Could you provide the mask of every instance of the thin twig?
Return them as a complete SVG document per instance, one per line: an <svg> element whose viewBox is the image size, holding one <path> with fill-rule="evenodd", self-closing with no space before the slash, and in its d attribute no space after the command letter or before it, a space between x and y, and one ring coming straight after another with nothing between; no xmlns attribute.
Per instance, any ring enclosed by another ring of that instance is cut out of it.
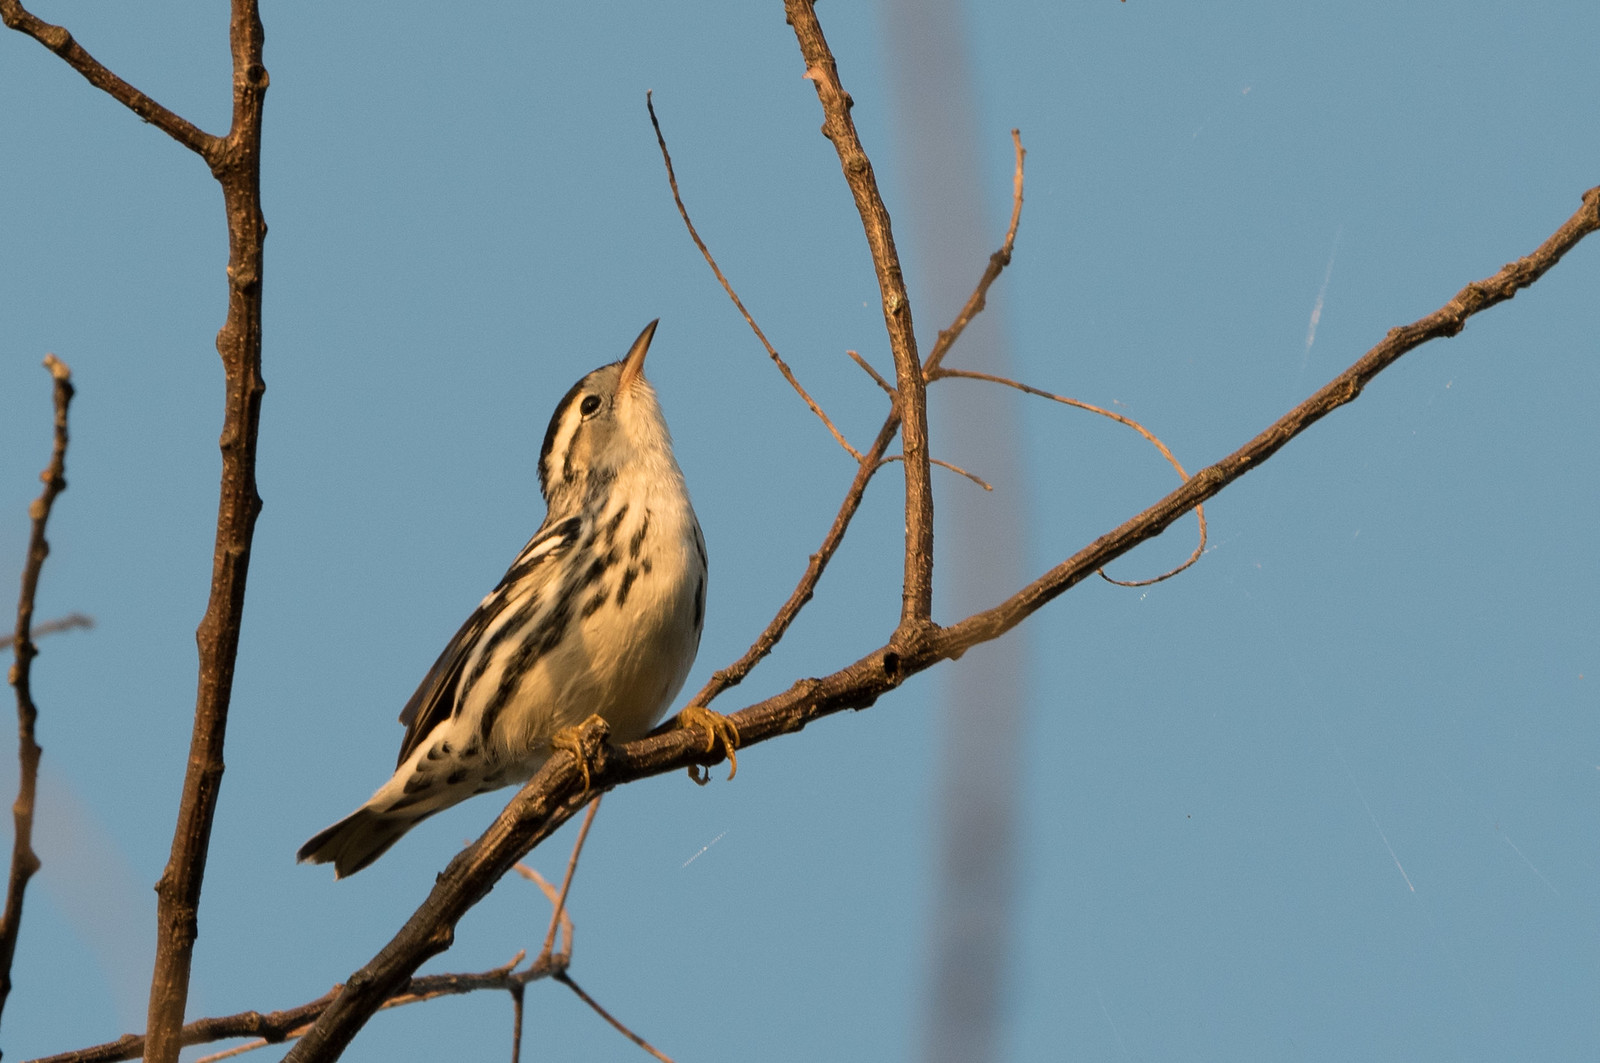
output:
<svg viewBox="0 0 1600 1063"><path fill-rule="evenodd" d="M513 869L538 887L550 903L554 912L559 911L559 923L564 943L562 949L553 955L546 950L535 959L534 966L544 963L554 966L569 963L572 947L572 923L569 912L564 908L556 908L561 897L557 888L541 875L538 871L527 865L520 862L514 865Z"/></svg>
<svg viewBox="0 0 1600 1063"><path fill-rule="evenodd" d="M936 458L930 458L931 464L943 467L968 479L986 491L992 491L993 487L990 483L961 467L952 463ZM897 454L882 458L878 463L880 468L892 462L903 462L904 454Z"/></svg>
<svg viewBox="0 0 1600 1063"><path fill-rule="evenodd" d="M567 986L586 1004L615 1029L652 1056L663 1063L673 1063L670 1057L661 1052L618 1020L576 984L565 970L551 976L557 981Z"/></svg>
<svg viewBox="0 0 1600 1063"><path fill-rule="evenodd" d="M93 628L94 622L93 617L80 613L71 613L66 616L34 625L30 636L34 641L47 636L77 628ZM15 634L0 635L0 649L10 648L15 642Z"/></svg>
<svg viewBox="0 0 1600 1063"><path fill-rule="evenodd" d="M65 28L45 22L28 11L19 0L0 0L0 19L9 27L34 38L60 57L92 84L122 103L140 117L212 163L224 146L221 139L206 133L160 104L113 73L82 48Z"/></svg>
<svg viewBox="0 0 1600 1063"><path fill-rule="evenodd" d="M781 373L814 414L819 418L842 448L859 462L863 460L861 454L850 444L821 407L798 381L791 369L769 341L727 279L694 226L681 197L672 162L660 125L653 107L652 92L647 92L647 108L664 162L672 195L678 211L692 239L721 285Z"/></svg>
<svg viewBox="0 0 1600 1063"><path fill-rule="evenodd" d="M972 319L985 308L988 290L1010 262L1019 225L1023 199L1025 150L1020 139L1020 129L1011 130L1015 154L1012 211L1009 226L1001 247L992 255L975 289L951 326L940 333L924 365L924 377L931 382L946 355Z"/></svg>
<svg viewBox="0 0 1600 1063"><path fill-rule="evenodd" d="M13 807L14 839L4 911L0 919L0 1013L4 1008L12 986L11 969L19 933L27 884L41 864L31 846L38 768L42 751L35 739L37 708L31 696L31 663L38 651L32 640L32 620L39 577L50 549L45 530L55 499L66 487L64 459L68 443L68 411L74 392L69 368L53 354L47 354L43 364L53 379L53 444L51 457L40 477L44 488L29 508L31 527L29 545L21 581L13 640L14 660L9 677L17 702L19 773L19 790Z"/></svg>
<svg viewBox="0 0 1600 1063"><path fill-rule="evenodd" d="M517 983L511 987L510 992L513 1003L513 1029L511 1063L520 1063L520 1056L524 1019L524 1008L525 984Z"/></svg>
<svg viewBox="0 0 1600 1063"><path fill-rule="evenodd" d="M911 645L932 630L933 556L933 513L925 387L908 294L893 237L891 220L850 113L853 102L840 81L837 65L816 16L812 0L785 0L785 9L806 65L804 77L812 81L825 116L821 132L833 144L862 222L879 285L885 325L896 368L896 384L906 466L905 526L906 530L901 618L896 640Z"/></svg>
<svg viewBox="0 0 1600 1063"><path fill-rule="evenodd" d="M1174 468L1183 480L1190 478L1183 466L1162 441L1138 422L1121 414L1083 401L1052 393L1003 377L974 371L939 368L930 372L930 382L946 378L977 380L999 384L1019 390L1027 394L1043 398L1105 417L1134 430L1152 444ZM1125 581L1113 578L1100 571L1099 575L1108 582L1125 587L1138 587L1152 585L1173 577L1194 564L1204 553L1208 535L1204 506L1196 506L1199 534L1199 542L1187 560L1177 567L1156 577L1141 580Z"/></svg>
<svg viewBox="0 0 1600 1063"><path fill-rule="evenodd" d="M555 902L550 924L540 954L540 958L549 958L559 924L565 913L567 899L577 865L591 826L597 813L603 795L597 795L590 803L572 850L558 898ZM566 955L571 956L571 930L569 921L567 925L567 942Z"/></svg>
<svg viewBox="0 0 1600 1063"><path fill-rule="evenodd" d="M847 350L846 354L871 377L874 382L893 399L897 397L895 390L859 353L853 350Z"/></svg>

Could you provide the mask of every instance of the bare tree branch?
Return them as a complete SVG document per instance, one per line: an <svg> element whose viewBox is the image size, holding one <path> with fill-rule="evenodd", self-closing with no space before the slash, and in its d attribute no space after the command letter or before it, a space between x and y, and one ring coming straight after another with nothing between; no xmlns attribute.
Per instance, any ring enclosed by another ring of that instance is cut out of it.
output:
<svg viewBox="0 0 1600 1063"><path fill-rule="evenodd" d="M19 791L13 807L14 839L4 911L0 919L0 1014L12 988L11 969L20 928L26 886L41 864L31 845L38 768L42 751L35 738L37 709L31 695L31 663L38 651L32 640L32 618L39 577L50 550L45 531L55 498L67 487L64 473L68 434L68 411L74 392L69 368L52 354L47 354L43 364L53 377L54 440L51 458L40 478L44 485L41 494L29 507L31 526L29 545L21 581L14 638L14 661L8 677L17 698L19 757Z"/></svg>
<svg viewBox="0 0 1600 1063"><path fill-rule="evenodd" d="M824 424L842 448L860 463L862 456L846 439L821 407L799 382L788 365L775 349L734 290L697 231L691 220L681 197L671 158L653 106L652 93L647 91L647 108L664 162L674 202L691 238L712 270L717 279L780 372L811 410Z"/></svg>
<svg viewBox="0 0 1600 1063"><path fill-rule="evenodd" d="M895 361L906 470L906 537L901 625L896 639L915 641L932 625L933 513L924 379L916 342L910 304L888 214L871 167L850 115L853 102L840 82L836 63L817 19L812 0L785 0L785 9L806 65L805 77L812 81L826 117L821 130L834 146L863 225L879 283L885 324Z"/></svg>
<svg viewBox="0 0 1600 1063"><path fill-rule="evenodd" d="M256 449L264 382L261 371L263 247L266 231L260 193L262 110L269 79L262 61L264 34L256 0L231 0L230 42L233 64L233 107L230 133L207 158L222 191L229 236L229 293L227 318L215 341L225 369L225 411L221 436L222 470L211 586L207 608L196 634L200 660L193 731L171 853L158 883L157 952L151 981L146 1058L151 1063L177 1063L207 852L224 766L224 743L255 522L262 506L255 479Z"/></svg>
<svg viewBox="0 0 1600 1063"><path fill-rule="evenodd" d="M78 628L91 628L95 625L93 618L85 614L75 612L59 618L33 625L30 638L36 639ZM0 649L10 648L15 643L15 634L0 635Z"/></svg>
<svg viewBox="0 0 1600 1063"><path fill-rule="evenodd" d="M45 22L28 11L19 0L0 0L0 17L8 27L31 36L60 57L95 86L125 105L136 114L211 163L224 141L201 130L155 101L113 73L82 48L64 27Z"/></svg>
<svg viewBox="0 0 1600 1063"><path fill-rule="evenodd" d="M1459 334L1470 316L1507 299L1536 280L1582 238L1600 227L1600 187L1585 193L1582 208L1533 254L1508 265L1493 277L1467 286L1441 309L1411 325L1395 329L1349 369L1224 460L1200 471L1180 488L1071 557L1000 604L953 625L907 638L899 628L890 642L826 677L801 680L785 691L731 715L746 747L803 729L817 719L848 709L865 709L913 675L1002 634L1106 564L1149 539L1267 458L1326 414L1357 397L1366 383L1408 351L1434 338ZM719 748L708 752L697 733L675 728L617 748L607 746L604 722L593 718L579 732L588 759L587 772L580 771L575 757L565 751L551 758L512 800L482 837L454 858L404 928L350 982L286 1059L294 1063L335 1058L371 1014L422 962L449 947L455 923L518 858L581 809L592 795L638 779L724 759Z"/></svg>

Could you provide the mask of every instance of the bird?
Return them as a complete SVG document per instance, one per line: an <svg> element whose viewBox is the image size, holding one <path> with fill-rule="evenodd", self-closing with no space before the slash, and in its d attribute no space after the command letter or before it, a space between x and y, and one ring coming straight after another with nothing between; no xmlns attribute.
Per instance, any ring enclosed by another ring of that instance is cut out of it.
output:
<svg viewBox="0 0 1600 1063"><path fill-rule="evenodd" d="M494 589L478 605L433 664L399 716L406 729L393 776L353 813L312 837L298 852L298 862L333 863L337 879L369 866L420 820L475 795L527 780L559 748L573 749L571 729L595 713L604 719L617 742L642 737L659 721L683 685L698 650L704 620L708 569L705 541L655 391L642 372L659 319L644 328L623 359L585 374L561 399L551 417L539 455L538 477L547 515ZM730 758L737 738L723 717L701 708L693 719L724 738Z"/></svg>

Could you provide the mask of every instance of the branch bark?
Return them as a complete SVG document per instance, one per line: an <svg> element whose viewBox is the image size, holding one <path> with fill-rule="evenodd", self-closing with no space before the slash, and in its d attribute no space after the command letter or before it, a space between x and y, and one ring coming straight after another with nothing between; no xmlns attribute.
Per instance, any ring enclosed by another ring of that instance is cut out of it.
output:
<svg viewBox="0 0 1600 1063"><path fill-rule="evenodd" d="M150 994L146 1059L154 1063L175 1063L179 1051L205 864L224 764L224 742L254 528L261 506L254 475L261 400L265 388L261 371L263 245L267 229L260 203L261 110L269 80L262 58L264 32L255 0L233 0L229 34L233 61L233 112L230 133L207 158L221 187L229 232L228 313L215 342L225 370L225 411L221 437L222 471L210 597L196 636L200 662L191 745L169 861L158 882L158 941Z"/></svg>
<svg viewBox="0 0 1600 1063"><path fill-rule="evenodd" d="M834 146L863 225L878 280L886 329L895 362L906 469L906 534L902 614L896 640L914 642L932 627L933 513L925 385L903 273L893 239L890 217L878 188L873 170L849 113L854 102L841 84L835 61L817 19L812 0L785 0L786 16L795 33L806 67L805 77L812 81L826 117L821 131Z"/></svg>
<svg viewBox="0 0 1600 1063"><path fill-rule="evenodd" d="M32 619L39 577L50 550L45 529L56 498L66 487L64 459L68 443L68 409L74 393L69 368L50 353L43 363L53 376L54 442L51 459L40 477L44 485L41 494L30 506L31 532L18 602L14 641L14 660L9 677L17 698L20 772L18 795L13 807L14 840L4 911L0 919L0 1014L12 989L11 968L19 932L27 883L41 864L31 845L38 768L42 751L35 738L37 709L31 695L31 663L38 651L32 640Z"/></svg>

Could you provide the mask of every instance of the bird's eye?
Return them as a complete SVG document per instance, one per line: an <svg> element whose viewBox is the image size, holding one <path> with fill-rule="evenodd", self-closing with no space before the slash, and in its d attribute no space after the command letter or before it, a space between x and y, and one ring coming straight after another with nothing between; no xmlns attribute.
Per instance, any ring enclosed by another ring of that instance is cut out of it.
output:
<svg viewBox="0 0 1600 1063"><path fill-rule="evenodd" d="M601 400L599 396L591 394L583 398L580 404L580 411L585 417L593 414L601 407Z"/></svg>

